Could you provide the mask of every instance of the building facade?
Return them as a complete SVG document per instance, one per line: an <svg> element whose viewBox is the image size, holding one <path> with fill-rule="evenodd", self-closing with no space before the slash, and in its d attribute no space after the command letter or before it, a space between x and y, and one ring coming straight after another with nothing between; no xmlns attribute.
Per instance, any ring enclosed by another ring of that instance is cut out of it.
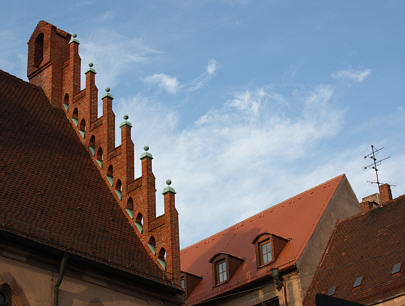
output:
<svg viewBox="0 0 405 306"><path fill-rule="evenodd" d="M385 184L380 186L380 193L371 197L364 198L361 204L362 208L362 213L339 222L334 230L304 301L304 306L316 305L315 301L317 293L366 305L405 305L405 277L404 273L405 255L405 195L392 199L390 185Z"/></svg>
<svg viewBox="0 0 405 306"><path fill-rule="evenodd" d="M95 84L96 71L91 63L85 73L86 87L81 90L81 60L79 54L79 42L76 35L72 35L44 21L40 21L28 42L28 83L0 70L0 236L0 305L177 305L182 303L182 290L180 286L180 256L178 230L178 215L175 205L175 190L168 184L163 193L165 210L163 215L156 217L156 200L155 179L152 169L152 156L147 147L141 156L142 168L137 171L139 177L135 179L134 158L134 147L131 137L131 124L125 116L121 124L121 146L115 147L115 116L112 110L113 96L108 88L102 97L103 113L100 117L97 112L98 90Z"/></svg>
<svg viewBox="0 0 405 306"><path fill-rule="evenodd" d="M322 184L297 195L277 205L271 207L227 229L182 250L181 255L182 284L186 292L186 305L290 305L301 305L330 236L337 221L360 212L359 204L345 175L341 175Z"/></svg>

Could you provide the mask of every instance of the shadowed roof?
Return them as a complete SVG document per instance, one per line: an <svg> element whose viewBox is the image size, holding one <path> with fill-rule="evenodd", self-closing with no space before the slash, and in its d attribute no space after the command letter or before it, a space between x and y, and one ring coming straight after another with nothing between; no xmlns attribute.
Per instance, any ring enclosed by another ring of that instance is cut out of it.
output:
<svg viewBox="0 0 405 306"><path fill-rule="evenodd" d="M265 276L271 275L271 268L278 267L281 271L295 266L320 219L342 180L345 176L341 175L318 186L308 190L242 221L227 229L182 250L181 255L181 270L204 278L202 280L187 298L187 304L193 304L211 298ZM257 236L264 233L269 233L290 240L279 255L275 262L257 270L255 245L252 243ZM244 260L242 264L228 282L213 288L212 269L210 260L216 253L225 253Z"/></svg>
<svg viewBox="0 0 405 306"><path fill-rule="evenodd" d="M160 283L169 284L164 278L163 272L151 259L105 183L62 110L51 105L41 89L0 70L0 230L8 232L40 243Z"/></svg>
<svg viewBox="0 0 405 306"><path fill-rule="evenodd" d="M349 218L338 223L330 239L322 260L316 271L310 287L304 300L304 305L315 305L315 293L327 294L330 287L336 286L335 297L366 304L373 303L397 295L405 295L405 276L404 272L405 260L405 194L389 202L382 207L373 209L364 214ZM392 274L393 266L398 263L403 263L399 273ZM353 285L356 279L361 276L363 277L360 287L354 289Z"/></svg>

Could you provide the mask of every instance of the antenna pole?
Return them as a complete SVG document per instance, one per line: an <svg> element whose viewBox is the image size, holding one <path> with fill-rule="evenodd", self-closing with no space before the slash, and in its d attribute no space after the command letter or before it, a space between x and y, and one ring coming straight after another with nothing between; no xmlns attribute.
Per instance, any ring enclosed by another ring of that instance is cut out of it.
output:
<svg viewBox="0 0 405 306"><path fill-rule="evenodd" d="M378 188L380 185L379 179L378 177L378 173L377 162L376 162L377 160L375 156L375 152L374 147L375 146L371 145L372 150L372 154L371 159L373 160L374 166L372 167L375 171L376 175L376 181Z"/></svg>
<svg viewBox="0 0 405 306"><path fill-rule="evenodd" d="M377 184L379 188L381 184L379 180L378 173L378 166L381 165L381 162L391 157L389 157L389 156L385 158L378 160L377 161L376 154L383 149L383 147L378 149L376 149L374 145L371 145L372 152L364 156L365 159L369 158L373 160L374 161L370 164L366 166L364 166L364 170L371 168L374 169L376 176L376 181L367 181L372 184Z"/></svg>

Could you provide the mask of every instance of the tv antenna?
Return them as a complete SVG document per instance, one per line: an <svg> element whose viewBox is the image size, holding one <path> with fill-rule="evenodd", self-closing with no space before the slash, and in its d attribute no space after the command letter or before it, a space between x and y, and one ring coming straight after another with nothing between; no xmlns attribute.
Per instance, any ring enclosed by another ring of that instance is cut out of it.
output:
<svg viewBox="0 0 405 306"><path fill-rule="evenodd" d="M364 156L364 159L368 159L368 158L372 159L373 162L370 164L366 166L364 166L364 170L370 169L370 168L375 170L376 177L376 181L366 181L369 183L378 185L378 188L381 184L380 180L379 182L378 171L379 171L377 167L382 164L381 163L381 162L390 158L390 156L384 158L379 160L376 157L376 156L384 147L377 149L372 145L371 144L371 148L372 152Z"/></svg>

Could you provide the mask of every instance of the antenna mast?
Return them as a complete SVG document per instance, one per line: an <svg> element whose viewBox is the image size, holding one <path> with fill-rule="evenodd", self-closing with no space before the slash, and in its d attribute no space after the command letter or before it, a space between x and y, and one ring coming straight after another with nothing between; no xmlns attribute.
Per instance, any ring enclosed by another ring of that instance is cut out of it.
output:
<svg viewBox="0 0 405 306"><path fill-rule="evenodd" d="M383 147L376 149L372 144L371 147L372 152L364 156L364 159L370 158L374 161L370 164L366 166L364 166L364 170L370 169L370 168L375 170L376 177L376 181L368 181L368 183L375 184L379 185L377 186L379 187L381 183L380 183L378 175L378 170L377 166L381 165L381 162L390 158L390 156L387 157L379 160L377 160L376 155L377 153L383 149L385 148Z"/></svg>

